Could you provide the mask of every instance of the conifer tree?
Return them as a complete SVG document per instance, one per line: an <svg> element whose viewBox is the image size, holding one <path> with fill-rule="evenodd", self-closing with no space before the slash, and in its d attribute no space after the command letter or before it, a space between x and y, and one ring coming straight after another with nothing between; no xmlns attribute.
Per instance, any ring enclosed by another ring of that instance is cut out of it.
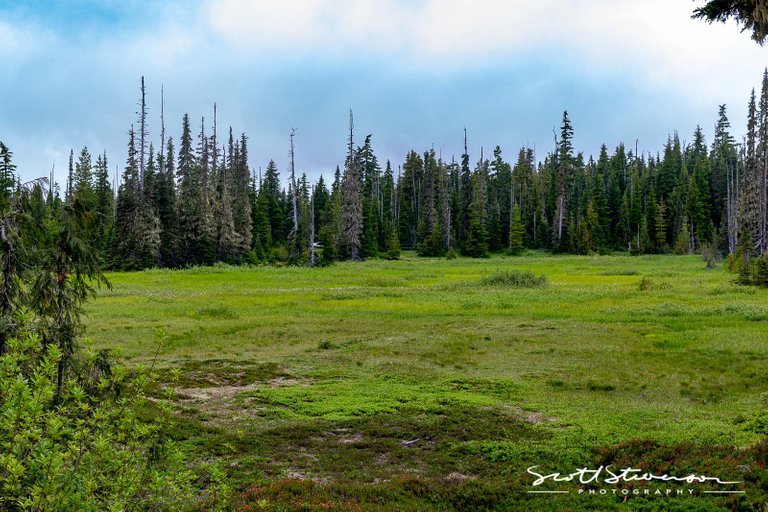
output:
<svg viewBox="0 0 768 512"><path fill-rule="evenodd" d="M675 254L686 254L690 253L690 232L687 217L684 217L681 228L676 239L675 246Z"/></svg>
<svg viewBox="0 0 768 512"><path fill-rule="evenodd" d="M758 248L760 253L764 254L768 253L768 68L765 69L763 76L759 106L758 138L756 152L760 173L758 189L759 216L758 220L759 236L759 244Z"/></svg>
<svg viewBox="0 0 768 512"><path fill-rule="evenodd" d="M387 259L392 260L399 260L401 252L400 242L397 230L392 229L389 236L388 240L387 251Z"/></svg>
<svg viewBox="0 0 768 512"><path fill-rule="evenodd" d="M189 115L183 117L181 141L177 161L178 194L176 211L178 231L177 246L181 265L195 265L212 264L216 255L215 226L208 194L208 182L209 158L208 147L203 123L198 140L198 150L196 155L193 150Z"/></svg>
<svg viewBox="0 0 768 512"><path fill-rule="evenodd" d="M107 252L113 241L114 219L115 212L114 197L114 192L109 180L107 155L106 152L98 155L94 170L94 179L95 177L94 189L97 204L96 209L97 218L96 223L96 245L102 258L106 258Z"/></svg>
<svg viewBox="0 0 768 512"><path fill-rule="evenodd" d="M470 206L472 202L473 195L472 182L472 176L468 151L467 136L467 131L464 127L464 152L461 157L461 164L459 178L459 192L460 200L459 204L460 208L458 222L459 226L458 239L459 246L463 246L469 229Z"/></svg>
<svg viewBox="0 0 768 512"><path fill-rule="evenodd" d="M658 205L656 209L655 228L655 240L657 251L663 253L667 251L667 210L666 205L663 200Z"/></svg>
<svg viewBox="0 0 768 512"><path fill-rule="evenodd" d="M759 1L753 0L710 0L703 6L695 9L692 17L710 22L725 22L732 17L742 26L742 31L751 31L753 40L762 46L768 36L768 6Z"/></svg>
<svg viewBox="0 0 768 512"><path fill-rule="evenodd" d="M230 263L239 263L242 252L242 240L235 228L232 211L232 207L229 190L228 167L222 166L217 173L219 184L218 216L216 240L216 261Z"/></svg>
<svg viewBox="0 0 768 512"><path fill-rule="evenodd" d="M9 210L12 195L14 190L15 180L15 173L16 167L12 161L12 152L7 146L0 141L0 214Z"/></svg>
<svg viewBox="0 0 768 512"><path fill-rule="evenodd" d="M362 184L359 161L355 152L353 133L354 125L352 111L350 111L350 131L348 145L348 151L342 183L343 195L342 193L341 212L342 238L348 250L349 258L356 261L361 260L363 256L361 250L363 230L362 192L361 188Z"/></svg>
<svg viewBox="0 0 768 512"><path fill-rule="evenodd" d="M522 253L523 247L524 227L521 221L520 206L516 203L512 210L509 237L509 253L513 255L518 255Z"/></svg>
<svg viewBox="0 0 768 512"><path fill-rule="evenodd" d="M234 226L240 240L240 244L237 249L238 255L238 260L252 247L252 234L253 230L252 221L252 205L249 196L250 173L248 162L248 156L247 139L246 135L242 132L236 154L237 157L234 162L234 168L232 172L232 196L233 200L232 209Z"/></svg>
<svg viewBox="0 0 768 512"><path fill-rule="evenodd" d="M134 270L146 268L155 265L158 258L160 239L160 226L158 218L150 208L146 208L143 202L143 196L140 181L137 155L135 143L135 133L132 126L129 135L128 156L123 176L122 183L118 192L115 223L115 237L113 253L114 264L119 268L127 270Z"/></svg>
<svg viewBox="0 0 768 512"><path fill-rule="evenodd" d="M160 235L159 258L161 266L172 267L180 264L175 250L176 246L177 223L175 181L175 152L173 138L169 137L166 143L165 154L162 159L155 182L155 189L154 193L157 213L160 226Z"/></svg>
<svg viewBox="0 0 768 512"><path fill-rule="evenodd" d="M487 234L485 224L484 214L486 199L486 184L484 166L481 160L472 176L472 181L473 199L470 205L469 216L469 224L467 230L467 237L462 252L466 256L480 258L484 258L489 256L488 251Z"/></svg>
<svg viewBox="0 0 768 512"><path fill-rule="evenodd" d="M567 196L569 191L568 186L572 178L573 166L573 129L567 111L563 112L563 123L561 129L561 136L558 146L558 158L559 166L557 175L555 217L553 225L553 242L556 249L560 248L567 220L569 216L568 211Z"/></svg>
<svg viewBox="0 0 768 512"><path fill-rule="evenodd" d="M86 146L81 152L76 163L73 178L73 184L72 197L73 201L77 199L79 206L88 212L94 212L97 202L97 197L94 190L92 160L90 153Z"/></svg>

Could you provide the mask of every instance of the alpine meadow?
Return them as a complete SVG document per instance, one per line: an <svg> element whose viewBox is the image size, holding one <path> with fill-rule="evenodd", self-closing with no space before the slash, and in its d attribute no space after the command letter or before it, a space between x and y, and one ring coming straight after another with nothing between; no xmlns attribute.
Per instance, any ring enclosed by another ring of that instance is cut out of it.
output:
<svg viewBox="0 0 768 512"><path fill-rule="evenodd" d="M652 17L628 1L526 2L438 0L357 0L287 1L203 0L109 5L93 0L0 6L0 58L5 60L0 133L0 511L680 511L768 511L768 61L760 65L738 105L709 100L713 93L744 86L743 63L732 47L765 59L768 7L763 0L698 0L683 9L649 1ZM672 131L651 148L638 138L581 149L581 140L613 140L617 129L658 131L661 118L685 124L704 102L711 117L684 134ZM478 139L514 140L517 127L556 124L545 143L481 146L472 139L478 123ZM640 70L644 54L654 57L654 73L614 80L630 64L599 64L619 51ZM460 144L455 155L423 140L422 131L443 134L446 125ZM195 111L214 84L228 92L191 115L167 107L185 99ZM254 101L276 104L281 114L258 125L252 120ZM564 27L581 33L568 50L557 32ZM116 117L124 128L116 153L109 128ZM707 41L723 50L706 55L688 40ZM54 156L53 169L40 172L36 159ZM498 89L499 81L520 79L530 84ZM568 61L591 63L575 74ZM498 102L509 96L516 118ZM706 81L683 77L705 69ZM322 117L325 128L304 136ZM573 101L554 112L546 104Z"/></svg>

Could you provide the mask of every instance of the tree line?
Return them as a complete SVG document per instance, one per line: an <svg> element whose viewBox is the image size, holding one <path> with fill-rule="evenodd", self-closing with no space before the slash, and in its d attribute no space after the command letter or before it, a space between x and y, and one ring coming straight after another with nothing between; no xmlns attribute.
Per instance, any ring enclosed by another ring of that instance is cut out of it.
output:
<svg viewBox="0 0 768 512"><path fill-rule="evenodd" d="M512 163L497 145L489 156L482 150L474 163L469 153L465 129L464 152L458 159L442 160L433 149L422 152L410 151L397 171L389 160L382 166L374 152L371 134L356 144L351 111L344 169L337 167L329 185L322 174L315 183L295 170L295 132L290 133L290 162L285 181L273 160L263 174L250 171L247 135L235 136L231 127L223 140L219 138L215 104L210 128L202 117L195 137L189 115L183 117L179 142L166 136L164 116L157 150L148 133L146 95L142 77L138 121L128 132L127 159L116 192L109 182L107 156L99 153L94 161L87 148L70 157L66 187L62 198L56 186L36 195L39 215L71 204L93 213L95 221L89 241L102 252L104 265L123 270L200 265L282 262L315 265L383 256L397 258L401 248L415 249L419 255L485 257L494 252L517 254L528 248L580 254L626 251L637 254L718 250L739 256L754 271L750 258L768 253L768 223L766 185L768 166L768 69L759 96L753 91L749 100L747 134L740 142L732 135L725 105L720 105L712 144L708 144L699 126L688 144L673 133L658 154L639 154L621 144L612 151L603 145L596 159L574 150L574 127L566 110L552 148L540 162L532 148L522 147ZM0 165L0 200L6 205L17 187L9 148L2 146Z"/></svg>

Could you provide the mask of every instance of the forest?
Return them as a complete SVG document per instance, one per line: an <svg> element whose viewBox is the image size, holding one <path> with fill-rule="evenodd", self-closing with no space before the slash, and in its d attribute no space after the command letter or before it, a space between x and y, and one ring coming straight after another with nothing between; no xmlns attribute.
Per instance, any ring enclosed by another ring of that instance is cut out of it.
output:
<svg viewBox="0 0 768 512"><path fill-rule="evenodd" d="M514 161L507 160L499 146L473 159L468 153L466 129L463 155L445 162L432 150L408 152L402 164L380 163L376 156L370 134L357 146L351 111L344 169L337 166L330 180L321 175L314 184L295 169L295 131L290 132L290 165L284 178L272 160L263 173L251 171L247 134L219 136L214 105L212 127L202 117L195 137L189 115L184 116L178 141L166 134L164 117L159 140L153 141L147 129L148 110L143 76L137 123L128 132L127 157L117 189L109 180L107 154L92 155L87 147L71 153L63 194L58 184L33 193L34 210L41 217L72 203L96 216L88 241L100 251L103 267L130 271L158 266L174 268L224 263L315 265L377 257L397 258L401 248L417 250L420 256L485 257L494 252L519 254L527 248L577 254L628 252L633 254L698 253L735 255L742 280L766 282L766 259L751 258L768 252L767 180L768 168L768 69L758 95L753 90L748 102L747 134L739 140L732 132L725 105L719 106L713 141L707 142L699 126L687 144L676 131L656 154L639 154L621 144L611 151L604 144L596 158L574 149L574 125L566 110L552 149L540 160L531 147L520 148ZM4 207L18 187L11 150L3 144L0 177Z"/></svg>

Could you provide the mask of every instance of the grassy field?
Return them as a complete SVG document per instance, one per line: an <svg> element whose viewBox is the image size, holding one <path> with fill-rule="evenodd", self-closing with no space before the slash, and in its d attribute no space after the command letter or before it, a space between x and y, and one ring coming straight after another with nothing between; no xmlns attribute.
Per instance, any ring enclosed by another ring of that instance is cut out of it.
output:
<svg viewBox="0 0 768 512"><path fill-rule="evenodd" d="M701 257L554 256L540 254L517 258L430 260L407 255L403 260L337 264L329 268L216 268L112 274L113 290L102 290L89 307L88 331L100 347L118 348L130 365L150 362L158 348L160 330L165 333L158 359L161 380L172 392L179 418L173 432L201 457L222 457L240 490L236 505L241 510L686 510L765 510L768 493L766 433L768 429L768 290L737 286L723 269L707 271ZM610 464L681 476L692 473L740 481L739 494L713 495L702 491L723 489L713 484L624 483L614 495L614 486L551 482L535 488L526 468L537 464L542 474ZM486 279L511 268L546 275L547 285L526 288ZM644 490L685 489L685 495L646 496ZM570 491L566 494L530 494L541 489ZM172 384L170 368L180 368L180 379Z"/></svg>

